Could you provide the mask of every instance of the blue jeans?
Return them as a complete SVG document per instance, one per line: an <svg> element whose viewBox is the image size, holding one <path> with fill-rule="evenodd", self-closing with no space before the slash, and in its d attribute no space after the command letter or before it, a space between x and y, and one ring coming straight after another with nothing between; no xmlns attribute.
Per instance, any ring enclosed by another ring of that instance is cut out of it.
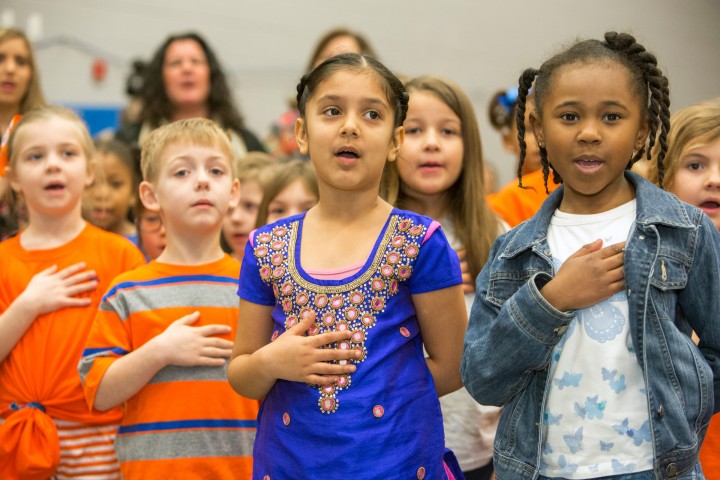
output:
<svg viewBox="0 0 720 480"><path fill-rule="evenodd" d="M594 480L655 480L655 476L652 470L630 474L625 474L614 476L610 476L600 477ZM700 463L697 463L694 468L687 472L683 475L675 478L678 480L705 480L705 476L703 475ZM556 477L551 478L542 476L538 476L538 480L563 480Z"/></svg>

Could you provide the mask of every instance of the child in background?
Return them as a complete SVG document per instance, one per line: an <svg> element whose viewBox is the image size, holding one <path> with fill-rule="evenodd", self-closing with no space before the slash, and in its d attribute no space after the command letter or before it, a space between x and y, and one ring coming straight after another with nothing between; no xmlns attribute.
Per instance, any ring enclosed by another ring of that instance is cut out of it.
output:
<svg viewBox="0 0 720 480"><path fill-rule="evenodd" d="M6 170L8 163L7 147L10 134L13 127L24 113L34 108L44 106L45 102L41 87L38 70L35 62L31 43L23 31L13 28L0 28L0 81L4 86L0 98L0 241L14 235L27 219L23 204L18 203L17 199L11 202L12 191L8 189Z"/></svg>
<svg viewBox="0 0 720 480"><path fill-rule="evenodd" d="M214 122L204 119L190 119L172 123L153 131L143 145L141 163L144 181L140 184L140 196L147 209L160 214L167 236L167 245L157 260L116 278L106 294L90 333L79 369L88 405L103 411L125 403L125 412L116 441L116 449L124 479L164 479L182 472L183 478L222 479L249 478L252 471L251 445L254 439L258 402L236 397L226 380L226 364L231 351L237 316L236 292L240 265L221 250L219 240L222 223L228 208L236 206L239 199L239 183L235 177L232 147L226 134Z"/></svg>
<svg viewBox="0 0 720 480"><path fill-rule="evenodd" d="M87 409L77 372L77 363L102 295L114 277L143 263L140 251L124 239L87 224L81 217L81 197L85 186L92 181L93 146L85 125L73 112L57 107L46 107L25 113L10 137L8 179L13 190L26 199L29 216L28 227L0 246L0 396L0 479L76 478L119 479L120 475L113 448L113 440L122 412L120 408L102 412Z"/></svg>
<svg viewBox="0 0 720 480"><path fill-rule="evenodd" d="M135 163L131 152L128 146L116 140L96 140L95 145L95 159L96 169L94 182L87 188L83 196L83 214L87 221L100 228L124 236L138 246L138 238L135 227L129 218L136 200L135 192L139 183L135 173Z"/></svg>
<svg viewBox="0 0 720 480"><path fill-rule="evenodd" d="M476 193L484 189L484 164L478 124L471 102L460 88L448 80L429 76L422 76L411 80L404 85L410 95L407 117L404 123L405 139L397 161L386 165L381 193L387 201L398 207L437 219L441 223L451 245L458 251L463 262L466 307L468 315L474 298L474 281L487 258L493 242L504 229L496 216ZM489 479L492 474L492 447L500 408L478 405L464 388L440 398L447 446L455 452L466 480Z"/></svg>
<svg viewBox="0 0 720 480"><path fill-rule="evenodd" d="M667 79L658 68L656 58L628 34L608 32L603 40L581 41L543 63L539 70L526 69L520 78L518 117L524 115L528 90L532 84L537 103L530 119L545 165L551 165L563 182L532 218L498 239L477 281L477 293L466 336L462 372L467 390L480 402L504 406L495 442L494 464L498 478L529 479L544 478L704 479L697 455L710 417L720 406L720 302L707 300L709 292L720 292L720 236L707 216L627 169L658 141L658 165L665 158L669 120L669 91ZM699 349L690 339L689 327L700 335Z"/></svg>
<svg viewBox="0 0 720 480"><path fill-rule="evenodd" d="M675 194L679 199L703 210L713 222L716 228L720 229L720 97L685 108L671 117L671 127L668 134L668 150L663 163L664 181L667 190ZM720 479L720 414L715 414L712 418L700 452L700 460L704 474L709 479ZM660 177L657 163L648 161L646 170L647 178L657 184ZM657 158L661 147L657 144L653 150L653 159Z"/></svg>
<svg viewBox="0 0 720 480"><path fill-rule="evenodd" d="M273 171L273 177L266 185L258 211L256 223L257 227L272 223L277 220L298 214L306 211L317 204L319 196L318 183L314 167L311 162L300 160L292 160L279 163Z"/></svg>
<svg viewBox="0 0 720 480"><path fill-rule="evenodd" d="M221 245L224 251L230 254L241 263L250 232L255 229L259 207L262 201L264 189L274 174L275 161L270 155L260 152L251 152L237 162L237 176L240 183L240 200L237 206L230 208L224 220L221 238Z"/></svg>
<svg viewBox="0 0 720 480"><path fill-rule="evenodd" d="M525 114L521 117L516 114L517 88L496 93L490 105L489 112L491 124L501 133L505 150L517 156L518 160L516 167L518 179L512 181L495 193L488 195L487 200L491 208L512 228L531 217L540 207L550 192L554 191L558 184L554 181L548 183L547 179L550 173L549 166L543 167L541 151L536 142L529 124L530 114L534 108L534 95L530 94L526 100ZM518 123L523 123L524 134L521 140L518 135ZM521 157L521 144L523 144L524 151Z"/></svg>
<svg viewBox="0 0 720 480"><path fill-rule="evenodd" d="M148 262L157 259L164 249L167 243L165 231L160 214L155 211L148 210L141 201L138 190L136 193L135 208L135 222L138 245Z"/></svg>
<svg viewBox="0 0 720 480"><path fill-rule="evenodd" d="M443 463L444 443L440 406L437 397L460 388L459 361L465 318L459 262L437 223L426 217L395 209L377 195L385 162L395 160L403 140L403 126L408 96L400 81L377 60L356 54L344 54L330 58L301 79L297 89L300 117L295 133L302 152L308 154L316 168L320 195L318 204L306 212L261 228L250 237L241 272L239 329L227 377L238 392L252 398L263 398L254 453L254 478L454 478ZM429 356L423 357L423 341Z"/></svg>

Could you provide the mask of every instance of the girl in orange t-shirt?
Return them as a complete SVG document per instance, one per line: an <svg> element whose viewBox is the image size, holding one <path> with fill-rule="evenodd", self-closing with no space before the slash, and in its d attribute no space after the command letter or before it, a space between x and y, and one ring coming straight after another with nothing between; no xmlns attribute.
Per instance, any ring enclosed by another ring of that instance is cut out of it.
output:
<svg viewBox="0 0 720 480"><path fill-rule="evenodd" d="M14 192L24 197L29 215L29 225L15 237L0 243L0 257L4 261L0 273L0 479L120 478L113 447L114 433L122 413L120 408L103 413L88 410L81 387L77 367L87 335L102 296L110 282L116 275L145 263L142 255L128 240L86 224L81 217L81 194L92 178L92 144L85 125L73 112L57 107L44 107L25 114L10 135L8 153L8 181Z"/></svg>

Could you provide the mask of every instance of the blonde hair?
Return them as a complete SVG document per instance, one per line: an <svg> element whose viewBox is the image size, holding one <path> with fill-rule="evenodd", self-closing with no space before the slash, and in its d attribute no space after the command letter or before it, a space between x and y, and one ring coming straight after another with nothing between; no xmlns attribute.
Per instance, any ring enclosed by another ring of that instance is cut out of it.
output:
<svg viewBox="0 0 720 480"><path fill-rule="evenodd" d="M236 161L237 178L242 182L249 180L253 180L258 182L264 191L266 185L270 182L274 172L274 168L280 164L270 155L263 152L250 152Z"/></svg>
<svg viewBox="0 0 720 480"><path fill-rule="evenodd" d="M39 74L35 60L33 50L27 36L20 30L12 28L0 28L0 44L12 39L21 39L24 43L28 52L28 60L31 71L31 76L27 88L20 105L20 110L18 113L23 114L28 111L35 108L41 107L46 105L46 101L42 92L39 78Z"/></svg>
<svg viewBox="0 0 720 480"><path fill-rule="evenodd" d="M448 202L444 209L451 217L456 235L466 252L471 275L475 278L487 260L492 244L500 232L500 222L485 201L484 163L479 128L474 110L469 99L459 87L449 80L431 76L421 76L408 81L405 85L412 98L412 91L428 92L434 95L449 107L460 118L463 147L462 171L455 184L448 189ZM387 162L383 174L380 193L385 200L401 209L405 207L407 198L402 188L402 183L397 166L397 162Z"/></svg>
<svg viewBox="0 0 720 480"><path fill-rule="evenodd" d="M195 118L176 121L153 130L143 143L141 153L141 169L144 180L152 182L156 180L161 164L162 155L167 147L175 145L197 145L207 147L218 148L227 158L234 179L236 175L236 163L233 159L232 148L228 134L213 121L201 118Z"/></svg>
<svg viewBox="0 0 720 480"><path fill-rule="evenodd" d="M279 163L273 170L273 177L265 186L262 200L258 209L258 213L256 223L257 228L264 226L267 222L269 204L275 199L280 192L297 179L301 179L308 191L315 195L319 199L319 189L316 174L313 165L309 162L304 160L294 159L288 161Z"/></svg>
<svg viewBox="0 0 720 480"><path fill-rule="evenodd" d="M686 155L689 150L712 143L720 139L720 96L716 98L692 105L683 109L672 115L670 128L667 141L668 146L666 155L663 160L664 172L664 183L668 191L672 189L675 175L677 171L680 160ZM659 169L657 163L660 145L656 144L652 151L652 160L639 162L645 169L644 176L653 183L659 184Z"/></svg>
<svg viewBox="0 0 720 480"><path fill-rule="evenodd" d="M20 149L17 143L20 142L19 138L24 127L38 121L45 121L54 118L59 118L67 121L76 127L79 135L80 145L89 164L93 161L94 149L93 143L85 123L74 111L64 107L53 105L49 105L31 110L24 114L11 133L8 143L8 170L11 176L17 161L17 156Z"/></svg>

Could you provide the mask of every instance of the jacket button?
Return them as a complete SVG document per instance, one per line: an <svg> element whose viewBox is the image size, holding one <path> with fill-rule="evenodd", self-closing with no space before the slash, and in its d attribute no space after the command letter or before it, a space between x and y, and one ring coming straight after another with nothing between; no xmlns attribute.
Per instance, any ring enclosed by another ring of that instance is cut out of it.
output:
<svg viewBox="0 0 720 480"><path fill-rule="evenodd" d="M677 464L673 463L672 463L667 466L666 473L671 477L672 477L676 476L678 472L678 468Z"/></svg>
<svg viewBox="0 0 720 480"><path fill-rule="evenodd" d="M568 327L569 326L565 325L554 329L554 333L558 336L560 336L564 334L567 331Z"/></svg>
<svg viewBox="0 0 720 480"><path fill-rule="evenodd" d="M627 291L627 295L628 297L631 296L632 292L630 288L628 288Z"/></svg>
<svg viewBox="0 0 720 480"><path fill-rule="evenodd" d="M639 238L640 240L644 240L645 239L645 235L641 235L643 234L639 235Z"/></svg>
<svg viewBox="0 0 720 480"><path fill-rule="evenodd" d="M664 417L665 413L664 406L662 405L660 405L657 411L659 417Z"/></svg>

